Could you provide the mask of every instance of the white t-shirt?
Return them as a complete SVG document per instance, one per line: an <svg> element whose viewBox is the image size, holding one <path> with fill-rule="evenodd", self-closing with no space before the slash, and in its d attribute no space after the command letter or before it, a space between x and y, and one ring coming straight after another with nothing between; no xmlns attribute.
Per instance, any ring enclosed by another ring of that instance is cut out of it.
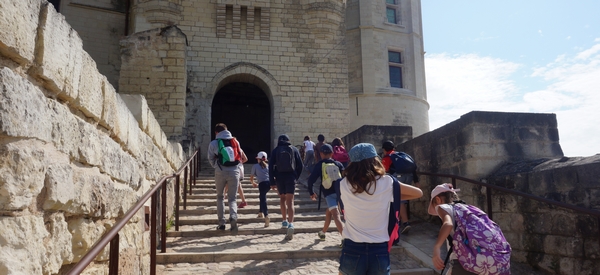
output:
<svg viewBox="0 0 600 275"><path fill-rule="evenodd" d="M305 152L310 151L314 151L314 147L315 143L309 140L305 140L304 143L305 148Z"/></svg>
<svg viewBox="0 0 600 275"><path fill-rule="evenodd" d="M345 177L340 184L340 194L345 208L344 215L346 221L342 236L355 242L370 243L380 243L389 241L388 226L389 218L390 202L393 202L393 181L390 176L386 175L377 180L375 185L371 184L369 192L374 194L370 195L365 192L354 194L352 192L352 186L348 183ZM376 191L372 192L373 188Z"/></svg>

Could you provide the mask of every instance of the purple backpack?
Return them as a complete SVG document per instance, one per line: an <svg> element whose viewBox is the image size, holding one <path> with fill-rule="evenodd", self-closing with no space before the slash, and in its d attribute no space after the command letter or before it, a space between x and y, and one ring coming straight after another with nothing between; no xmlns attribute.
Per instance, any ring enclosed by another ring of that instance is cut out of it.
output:
<svg viewBox="0 0 600 275"><path fill-rule="evenodd" d="M488 217L486 213L474 206L461 203L457 203L453 205L455 216L455 232L453 235L452 248L456 254L460 263L465 270L481 275L490 275L497 274L499 275L510 274L510 265L511 249L510 245L506 240L499 226Z"/></svg>

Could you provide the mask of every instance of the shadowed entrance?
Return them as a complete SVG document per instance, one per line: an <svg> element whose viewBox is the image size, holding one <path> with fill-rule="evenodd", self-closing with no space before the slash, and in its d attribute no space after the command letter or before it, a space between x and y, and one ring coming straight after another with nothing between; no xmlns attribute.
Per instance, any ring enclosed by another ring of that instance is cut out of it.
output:
<svg viewBox="0 0 600 275"><path fill-rule="evenodd" d="M222 87L216 94L212 102L211 121L212 138L214 139L214 125L221 122L226 124L228 128L236 138L240 141L242 148L248 157L250 163L256 163L255 157L259 151L264 151L270 154L271 127L270 123L271 119L270 101L264 91L256 85L240 82L233 82Z"/></svg>

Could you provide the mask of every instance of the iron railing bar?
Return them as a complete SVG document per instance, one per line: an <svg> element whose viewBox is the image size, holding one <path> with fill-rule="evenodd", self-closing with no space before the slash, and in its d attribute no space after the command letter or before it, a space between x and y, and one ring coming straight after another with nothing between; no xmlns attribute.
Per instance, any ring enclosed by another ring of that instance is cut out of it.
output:
<svg viewBox="0 0 600 275"><path fill-rule="evenodd" d="M110 244L109 269L109 275L118 275L119 263L119 234L117 233L115 237L111 240Z"/></svg>
<svg viewBox="0 0 600 275"><path fill-rule="evenodd" d="M161 205L161 253L165 253L166 251L166 237L167 221L166 217L167 211L166 212L167 204L167 185L163 184L161 192L161 200L162 198Z"/></svg>
<svg viewBox="0 0 600 275"><path fill-rule="evenodd" d="M151 206L151 217L150 250L150 275L156 275L156 265L157 243L157 219L158 197L158 193L154 192L152 195Z"/></svg>
<svg viewBox="0 0 600 275"><path fill-rule="evenodd" d="M186 169L184 171L184 178L183 195L183 209L186 210L187 208L187 193L188 175L188 170L189 170L187 166L186 165Z"/></svg>
<svg viewBox="0 0 600 275"><path fill-rule="evenodd" d="M180 176L178 176L174 179L176 179L175 186L175 231L179 231L179 210L180 190Z"/></svg>
<svg viewBox="0 0 600 275"><path fill-rule="evenodd" d="M447 174L438 174L426 172L417 172L417 174L438 177L445 177L454 179L455 178L462 181L483 186L503 192L524 197L538 201L569 209L580 212L595 216L600 217L600 211L590 209L576 206L569 204L548 199L534 195L515 190L493 185L488 183L477 181L459 176Z"/></svg>
<svg viewBox="0 0 600 275"><path fill-rule="evenodd" d="M173 176L163 176L159 181L152 189L145 193L143 197L124 215L122 219L117 222L86 254L67 274L69 275L73 274L73 275L81 273L84 269L104 248L127 223L137 212L157 189L161 187L163 182Z"/></svg>

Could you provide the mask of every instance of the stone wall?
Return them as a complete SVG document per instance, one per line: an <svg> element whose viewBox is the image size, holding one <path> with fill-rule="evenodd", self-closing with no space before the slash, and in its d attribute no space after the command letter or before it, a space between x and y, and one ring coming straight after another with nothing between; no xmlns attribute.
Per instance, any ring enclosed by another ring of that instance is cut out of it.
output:
<svg viewBox="0 0 600 275"><path fill-rule="evenodd" d="M171 173L183 163L183 153L179 144L169 142L141 97L118 95L106 77L98 72L97 65L83 49L81 38L66 22L64 17L45 1L36 0L0 1L0 274L56 274L66 272L138 199L162 175ZM149 235L144 230L144 214L141 210L121 232L120 244L121 266L126 267L120 274L149 274ZM107 248L87 270L85 274L107 274Z"/></svg>
<svg viewBox="0 0 600 275"><path fill-rule="evenodd" d="M121 75L119 83L119 93L141 94L146 97L149 106L162 128L169 138L173 139L181 135L185 124L185 106L187 78L186 54L187 38L176 26L160 28L134 34L121 41L122 51L122 60Z"/></svg>
<svg viewBox="0 0 600 275"><path fill-rule="evenodd" d="M119 71L121 64L119 41L123 36L127 35L126 25L127 26L126 8L128 0L61 0L60 8L60 12L68 19L68 23L77 31L81 38L83 43L83 48L95 61L100 73L106 76L108 80L114 87L118 87ZM90 22L90 18L94 18L94 22Z"/></svg>
<svg viewBox="0 0 600 275"><path fill-rule="evenodd" d="M406 152L412 156L418 164L418 170L433 173L452 174L476 180L482 179L498 169L507 162L544 158L555 158L563 156L559 141L556 118L554 114L484 112L474 111L464 115L459 119L435 130L397 146L398 150ZM420 218L433 219L426 213L431 191L435 185L451 181L445 178L433 178L423 176L421 182L424 194L422 198L411 204L411 211ZM470 203L481 207L485 205L485 197L484 188L468 183L459 182L457 187L461 189L461 198Z"/></svg>
<svg viewBox="0 0 600 275"><path fill-rule="evenodd" d="M342 138L345 145L348 151L353 146L359 143L363 143L364 142L373 144L381 152L381 146L384 141L390 140L394 142L394 144L400 144L413 138L412 135L412 128L409 126L385 126L365 125L354 131Z"/></svg>
<svg viewBox="0 0 600 275"><path fill-rule="evenodd" d="M524 262L556 274L576 274L589 275L596 274L600 268L600 221L597 217L534 201L507 194L496 192L493 197L494 220L501 225L506 238L511 243L513 250L512 258L517 261ZM486 178L489 183L545 198L581 207L600 211L600 155L584 158L571 158L541 159L509 163L492 175Z"/></svg>

